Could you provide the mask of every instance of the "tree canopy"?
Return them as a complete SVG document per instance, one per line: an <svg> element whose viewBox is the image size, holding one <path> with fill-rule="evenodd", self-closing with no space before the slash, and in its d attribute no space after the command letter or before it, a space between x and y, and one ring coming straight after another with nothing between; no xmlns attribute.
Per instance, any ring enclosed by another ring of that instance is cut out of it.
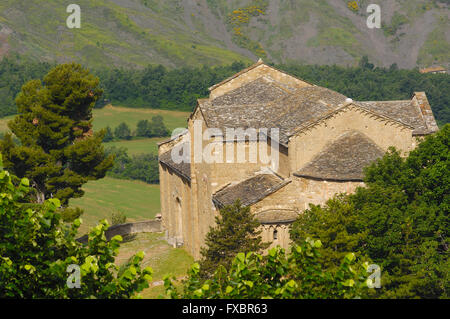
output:
<svg viewBox="0 0 450 319"><path fill-rule="evenodd" d="M298 243L310 236L320 239L324 244L322 261L330 268L337 267L339 258L349 251L354 251L359 257L366 256L382 268L382 287L379 291L379 296L386 298L449 298L450 279L449 244L450 176L450 158L449 153L450 125L448 124L434 135L426 137L422 143L405 158L401 157L398 151L392 149L381 159L367 168L365 172L366 187L360 187L352 195L340 195L330 200L322 207L312 205L310 209L305 211L294 224L291 231L291 238Z"/></svg>
<svg viewBox="0 0 450 319"><path fill-rule="evenodd" d="M216 216L215 221L215 226L211 227L205 238L205 245L201 250L202 259L200 263L201 270L200 275L205 278L211 275L220 264L228 270L237 253L259 252L263 249L268 247L268 243L262 243L261 232L258 228L260 224L251 212L249 207L241 206L240 202L236 201L233 205L226 206L220 209L220 216Z"/></svg>
<svg viewBox="0 0 450 319"><path fill-rule="evenodd" d="M96 101L103 91L99 88L99 79L77 64L64 64L53 68L42 80L32 80L23 85L22 89L16 100L19 113L8 125L12 132L20 141L20 145L16 145L10 133L6 135L0 143L0 149L4 157L5 167L19 177L27 177L35 191L35 201L42 204L44 200L54 197L58 198L62 201L63 205L67 205L69 199L75 197L81 197L83 193L81 186L89 180L94 180L104 177L107 171L113 164L113 158L105 156L102 144L104 132L93 133L92 126L92 110Z"/></svg>

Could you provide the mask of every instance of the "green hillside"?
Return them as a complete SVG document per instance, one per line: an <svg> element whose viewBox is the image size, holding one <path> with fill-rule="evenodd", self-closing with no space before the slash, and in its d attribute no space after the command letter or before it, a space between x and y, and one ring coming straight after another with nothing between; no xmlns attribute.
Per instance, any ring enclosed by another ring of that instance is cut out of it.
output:
<svg viewBox="0 0 450 319"><path fill-rule="evenodd" d="M387 67L394 63L403 69L438 64L449 66L449 39L445 32L450 28L448 0L402 0L382 1L381 6L382 29L369 29L366 25L368 0L349 1L345 0L232 0L80 0L76 2L81 8L81 29L69 29L66 25L68 1L59 0L3 0L0 4L0 56L14 51L41 60L65 62L74 60L90 67L109 66L142 67L148 64L162 64L170 67L226 64L236 60L241 60L247 63L259 56L275 63L296 62L326 64L355 65L362 55L366 55L378 65Z"/></svg>

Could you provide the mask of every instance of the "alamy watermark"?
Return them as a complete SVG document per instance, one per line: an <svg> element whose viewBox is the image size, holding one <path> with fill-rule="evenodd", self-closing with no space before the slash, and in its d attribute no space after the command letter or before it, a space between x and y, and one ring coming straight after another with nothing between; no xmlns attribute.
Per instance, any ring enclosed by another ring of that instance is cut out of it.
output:
<svg viewBox="0 0 450 319"><path fill-rule="evenodd" d="M71 264L67 266L66 272L70 274L67 279L66 283L68 288L81 288L81 277L80 266L76 264Z"/></svg>
<svg viewBox="0 0 450 319"><path fill-rule="evenodd" d="M202 121L195 120L193 126L193 156L191 156L191 146L187 143L179 143L172 148L171 155L172 161L177 164L184 163L206 163L210 164L215 163L258 163L270 166L272 170L278 170L279 164L279 128L269 128L226 128L224 133L220 128L209 128L203 131L202 128ZM179 136L180 129L175 129L172 134L172 138ZM188 140L191 140L190 132L186 132ZM204 146L205 141L207 142Z"/></svg>
<svg viewBox="0 0 450 319"><path fill-rule="evenodd" d="M67 27L71 29L76 28L81 28L81 9L79 5L75 4L71 4L67 7L66 11L67 13L71 13L68 17L66 21L66 23Z"/></svg>

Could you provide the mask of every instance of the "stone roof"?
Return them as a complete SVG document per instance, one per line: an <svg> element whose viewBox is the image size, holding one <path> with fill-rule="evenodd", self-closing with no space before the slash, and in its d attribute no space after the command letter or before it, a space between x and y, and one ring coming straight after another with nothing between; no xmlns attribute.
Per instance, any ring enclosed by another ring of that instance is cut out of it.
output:
<svg viewBox="0 0 450 319"><path fill-rule="evenodd" d="M298 217L298 213L297 212L293 210L283 209L275 209L273 210L269 210L257 213L255 217L259 222L263 224L286 223L290 223L294 222L297 218Z"/></svg>
<svg viewBox="0 0 450 319"><path fill-rule="evenodd" d="M180 162L182 163L176 163L173 161L171 153L172 149L160 155L159 156L159 162L163 164L171 169L177 174L189 181L191 180L191 174L190 163ZM189 147L186 149L190 149Z"/></svg>
<svg viewBox="0 0 450 319"><path fill-rule="evenodd" d="M236 184L231 184L220 190L213 195L213 201L216 206L220 208L224 206L231 205L238 199L243 206L249 206L257 202L280 189L289 183L291 181L285 181L276 175L274 174L259 174Z"/></svg>
<svg viewBox="0 0 450 319"><path fill-rule="evenodd" d="M199 100L199 106L208 127L220 128L224 133L227 128L253 128L257 129L264 128L280 128L280 143L287 146L290 136L304 125L321 119L325 115L339 108L347 101L347 97L329 89L313 85L299 88L287 85L275 80L267 74L215 98ZM356 103L373 112L414 128L413 134L418 135L433 133L437 128L430 108L426 108L428 104L425 93L417 99L419 105L414 101L419 91L412 100L355 102ZM225 83L264 63L260 60L259 62L214 86L210 89L216 88Z"/></svg>
<svg viewBox="0 0 450 319"><path fill-rule="evenodd" d="M384 151L365 135L356 131L351 131L342 135L334 141L330 143L308 163L294 174L295 176L319 179L339 181L363 181L363 168L369 165L377 159L383 156Z"/></svg>
<svg viewBox="0 0 450 319"><path fill-rule="evenodd" d="M316 86L311 86L300 88L291 88L272 79L268 76L264 76L216 98L211 101L207 100L198 101L208 127L220 128L223 132L227 128L253 128L257 129L264 128L280 128L280 143L287 145L289 134L302 124L335 108L346 100L345 96L328 89Z"/></svg>
<svg viewBox="0 0 450 319"><path fill-rule="evenodd" d="M420 108L414 104L412 100L401 100L399 101L380 101L358 102L357 103L370 110L374 112L406 124L411 126L414 128L413 135L418 135L427 134L433 131L429 129L424 117L422 116Z"/></svg>

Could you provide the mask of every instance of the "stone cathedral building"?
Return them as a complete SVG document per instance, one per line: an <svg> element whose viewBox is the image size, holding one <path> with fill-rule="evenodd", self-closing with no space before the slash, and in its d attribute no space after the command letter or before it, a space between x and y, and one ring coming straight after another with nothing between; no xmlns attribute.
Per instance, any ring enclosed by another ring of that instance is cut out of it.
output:
<svg viewBox="0 0 450 319"><path fill-rule="evenodd" d="M199 99L196 108L189 117L187 130L159 144L159 160L162 224L169 242L178 246L183 245L195 258L199 258L204 239L220 208L239 199L243 205L249 206L251 211L261 223L263 240L287 248L289 243L289 226L310 203L321 204L338 193L354 191L356 187L363 185L363 168L384 154L391 145L406 154L416 147L419 138L439 130L424 92L416 92L410 100L365 102L357 102L339 93L301 80L265 64L260 60L254 65L211 87L209 99ZM229 137L225 132L232 128L246 130L253 129L258 132L257 136ZM202 153L212 153L213 160L201 157ZM265 149L267 154L263 159L261 149Z"/></svg>

